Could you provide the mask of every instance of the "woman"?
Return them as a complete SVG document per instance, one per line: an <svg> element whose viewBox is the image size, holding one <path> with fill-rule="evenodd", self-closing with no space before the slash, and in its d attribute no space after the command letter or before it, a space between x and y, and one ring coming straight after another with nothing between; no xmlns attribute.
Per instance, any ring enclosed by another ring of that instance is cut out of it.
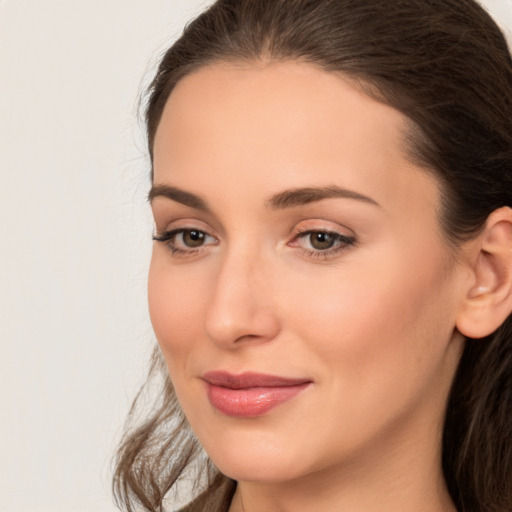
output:
<svg viewBox="0 0 512 512"><path fill-rule="evenodd" d="M220 0L187 26L182 37L165 54L149 91L146 115L153 184L149 196L155 220L155 242L149 278L149 309L160 350L155 353L152 374L165 374L160 403L129 430L119 451L114 484L119 501L130 511L137 502L146 510L162 510L164 495L184 478L194 481L196 497L185 510L274 511L512 511L511 467L512 356L512 63L504 37L483 9L470 0Z"/></svg>

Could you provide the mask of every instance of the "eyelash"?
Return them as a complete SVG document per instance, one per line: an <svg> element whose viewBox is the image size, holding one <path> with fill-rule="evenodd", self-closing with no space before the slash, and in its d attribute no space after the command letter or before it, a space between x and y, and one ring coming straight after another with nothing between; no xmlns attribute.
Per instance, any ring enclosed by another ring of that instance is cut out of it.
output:
<svg viewBox="0 0 512 512"><path fill-rule="evenodd" d="M327 259L345 251L356 244L355 237L343 235L335 231L318 229L307 229L301 230L299 229L292 240L289 244L293 244L298 240L314 234L322 234L334 237L334 242L337 246L323 250L319 249L310 249L302 248L302 250L308 257L320 259ZM178 257L183 257L195 255L203 249L204 244L197 248L182 249L176 246L174 240L177 235L184 234L188 232L196 232L201 234L206 237L215 238L202 230L191 228L178 228L152 236L153 240L165 244L170 250L172 255Z"/></svg>

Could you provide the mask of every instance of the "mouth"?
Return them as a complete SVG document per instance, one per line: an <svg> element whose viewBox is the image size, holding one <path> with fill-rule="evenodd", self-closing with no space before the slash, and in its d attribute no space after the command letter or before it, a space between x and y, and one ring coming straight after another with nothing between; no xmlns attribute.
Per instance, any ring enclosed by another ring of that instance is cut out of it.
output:
<svg viewBox="0 0 512 512"><path fill-rule="evenodd" d="M237 375L222 371L214 371L203 374L202 379L206 382L208 398L212 406L220 412L228 416L248 418L260 416L298 395L308 388L313 382L308 379L296 379L249 372Z"/></svg>

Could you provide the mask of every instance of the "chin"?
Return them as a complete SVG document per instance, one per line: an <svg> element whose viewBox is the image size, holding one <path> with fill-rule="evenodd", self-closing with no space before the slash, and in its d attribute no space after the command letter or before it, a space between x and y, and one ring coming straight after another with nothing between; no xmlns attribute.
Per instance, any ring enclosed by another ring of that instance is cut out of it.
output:
<svg viewBox="0 0 512 512"><path fill-rule="evenodd" d="M225 475L234 480L239 481L265 483L280 483L293 480L304 474L296 467L292 469L275 458L254 461L242 460L224 460L214 461L218 469Z"/></svg>
<svg viewBox="0 0 512 512"><path fill-rule="evenodd" d="M266 483L277 483L295 479L308 472L305 462L307 458L299 446L292 446L283 440L274 439L270 440L259 438L256 434L254 440L232 438L228 443L215 442L213 447L206 443L205 449L216 467L225 475L237 481L246 481Z"/></svg>

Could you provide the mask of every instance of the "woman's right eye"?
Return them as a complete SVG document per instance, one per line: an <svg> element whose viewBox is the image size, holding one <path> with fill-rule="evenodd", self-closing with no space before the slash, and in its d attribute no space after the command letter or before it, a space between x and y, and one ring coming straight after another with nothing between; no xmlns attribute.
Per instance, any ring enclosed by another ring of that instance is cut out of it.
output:
<svg viewBox="0 0 512 512"><path fill-rule="evenodd" d="M184 255L197 253L203 246L210 245L216 245L217 241L214 237L203 231L196 229L185 229L181 228L179 229L170 230L160 234L154 235L153 240L166 244L174 255Z"/></svg>

